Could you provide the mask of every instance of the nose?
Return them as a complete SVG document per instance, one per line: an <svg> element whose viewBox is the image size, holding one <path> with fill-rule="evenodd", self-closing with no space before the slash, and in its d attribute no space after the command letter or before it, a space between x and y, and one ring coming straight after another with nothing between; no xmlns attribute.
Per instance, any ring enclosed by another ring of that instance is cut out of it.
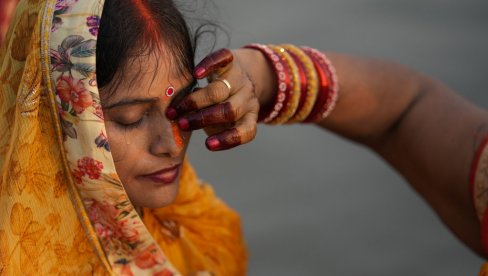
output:
<svg viewBox="0 0 488 276"><path fill-rule="evenodd" d="M164 156L174 158L180 156L184 148L184 141L176 124L166 119L162 119L154 128L154 132L150 148L151 153L158 156Z"/></svg>

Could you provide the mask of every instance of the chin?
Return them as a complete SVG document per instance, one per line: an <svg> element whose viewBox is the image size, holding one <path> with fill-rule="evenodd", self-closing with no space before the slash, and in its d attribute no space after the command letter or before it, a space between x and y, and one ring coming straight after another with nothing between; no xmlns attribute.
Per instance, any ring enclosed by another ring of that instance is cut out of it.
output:
<svg viewBox="0 0 488 276"><path fill-rule="evenodd" d="M152 189L145 189L132 194L132 197L129 193L129 197L134 205L139 207L148 208L161 208L169 205L174 202L178 194L178 190L179 186L178 183L173 183L167 186L157 188L156 190Z"/></svg>

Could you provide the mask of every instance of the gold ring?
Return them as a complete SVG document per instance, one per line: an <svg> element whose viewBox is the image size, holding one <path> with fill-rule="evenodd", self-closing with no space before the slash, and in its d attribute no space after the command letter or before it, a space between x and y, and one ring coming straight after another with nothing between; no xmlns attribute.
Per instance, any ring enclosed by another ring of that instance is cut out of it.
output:
<svg viewBox="0 0 488 276"><path fill-rule="evenodd" d="M224 83L227 87L229 90L230 92L231 90L231 86L229 82L225 79L221 78L217 78L213 81L220 81Z"/></svg>

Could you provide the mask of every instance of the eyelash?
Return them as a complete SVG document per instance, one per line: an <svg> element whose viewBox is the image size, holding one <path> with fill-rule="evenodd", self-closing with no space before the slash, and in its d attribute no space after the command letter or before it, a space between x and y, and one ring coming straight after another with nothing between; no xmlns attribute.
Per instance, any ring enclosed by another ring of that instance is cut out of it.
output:
<svg viewBox="0 0 488 276"><path fill-rule="evenodd" d="M143 123L144 119L148 116L149 112L145 112L142 117L138 121L128 124L119 123L119 125L123 127L126 130L131 130L137 128Z"/></svg>

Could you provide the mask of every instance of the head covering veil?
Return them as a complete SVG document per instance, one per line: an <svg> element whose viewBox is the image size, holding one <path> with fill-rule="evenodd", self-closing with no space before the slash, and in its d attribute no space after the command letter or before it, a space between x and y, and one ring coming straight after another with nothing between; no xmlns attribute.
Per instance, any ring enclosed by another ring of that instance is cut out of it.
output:
<svg viewBox="0 0 488 276"><path fill-rule="evenodd" d="M126 275L241 275L245 274L246 257L238 215L217 198L210 187L199 180L187 161L183 166L178 197L170 206L158 209L143 209L144 217L140 216L130 201L116 172L106 132L96 79L96 42L104 0L23 0L18 6L0 53L0 275L103 274Z"/></svg>

